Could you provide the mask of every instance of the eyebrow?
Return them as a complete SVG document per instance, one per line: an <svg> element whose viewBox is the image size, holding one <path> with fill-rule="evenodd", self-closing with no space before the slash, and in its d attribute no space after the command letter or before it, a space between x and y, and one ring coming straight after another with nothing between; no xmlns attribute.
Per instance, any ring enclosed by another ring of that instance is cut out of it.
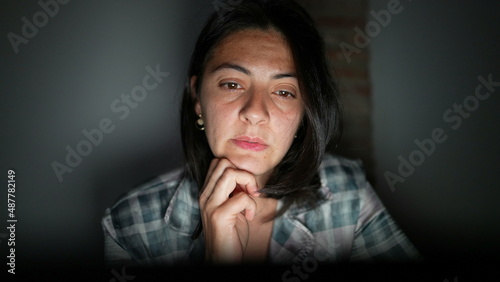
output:
<svg viewBox="0 0 500 282"><path fill-rule="evenodd" d="M211 73L214 73L224 69L233 69L242 73L246 75L251 76L252 74L249 70L239 65L230 63L223 63L212 69ZM291 77L289 78L297 78L296 74L292 73L281 73L272 76L272 79L278 79Z"/></svg>

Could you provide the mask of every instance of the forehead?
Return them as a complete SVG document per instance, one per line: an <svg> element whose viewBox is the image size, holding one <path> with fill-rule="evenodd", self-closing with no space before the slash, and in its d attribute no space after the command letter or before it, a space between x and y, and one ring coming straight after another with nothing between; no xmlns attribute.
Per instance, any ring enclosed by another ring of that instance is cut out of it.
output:
<svg viewBox="0 0 500 282"><path fill-rule="evenodd" d="M247 29L232 33L226 37L216 46L210 59L207 63L207 67L222 63L235 63L257 68L262 67L272 68L276 71L280 71L295 72L295 65L290 47L284 36L280 33L274 30Z"/></svg>

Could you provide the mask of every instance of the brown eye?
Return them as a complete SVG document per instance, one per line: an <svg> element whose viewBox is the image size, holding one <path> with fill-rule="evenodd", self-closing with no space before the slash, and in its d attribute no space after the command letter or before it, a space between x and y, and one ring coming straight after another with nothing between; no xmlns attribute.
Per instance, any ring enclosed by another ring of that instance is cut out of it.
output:
<svg viewBox="0 0 500 282"><path fill-rule="evenodd" d="M221 82L220 87L223 88L230 90L237 90L241 88L241 87L238 83L234 82L224 82L226 83L222 83Z"/></svg>
<svg viewBox="0 0 500 282"><path fill-rule="evenodd" d="M227 87L230 89L236 89L238 88L238 84L236 83L227 83Z"/></svg>
<svg viewBox="0 0 500 282"><path fill-rule="evenodd" d="M295 96L294 94L288 91L283 90L279 90L275 92L279 97L286 98L294 98Z"/></svg>

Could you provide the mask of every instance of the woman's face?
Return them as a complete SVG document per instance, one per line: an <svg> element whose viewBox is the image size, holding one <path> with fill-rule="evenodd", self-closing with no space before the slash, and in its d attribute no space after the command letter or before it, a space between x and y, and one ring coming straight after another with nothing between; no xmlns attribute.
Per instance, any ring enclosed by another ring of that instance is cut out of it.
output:
<svg viewBox="0 0 500 282"><path fill-rule="evenodd" d="M272 30L267 31L250 29L233 33L224 39L214 50L213 55L207 63L200 89L194 89L196 77L191 78L191 87L200 94L195 106L195 111L203 117L207 139L214 156L230 160L237 168L248 171L256 176L262 186L275 167L282 159L292 144L303 115L303 103L291 50L282 35Z"/></svg>

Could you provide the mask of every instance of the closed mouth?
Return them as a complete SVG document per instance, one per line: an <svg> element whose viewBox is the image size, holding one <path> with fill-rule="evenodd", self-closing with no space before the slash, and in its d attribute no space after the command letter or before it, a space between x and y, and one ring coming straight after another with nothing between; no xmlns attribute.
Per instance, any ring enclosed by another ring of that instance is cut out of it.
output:
<svg viewBox="0 0 500 282"><path fill-rule="evenodd" d="M241 136L243 137L238 137L234 139L232 139L233 143L237 145L239 147L246 150L257 151L261 151L265 149L269 146L262 139L258 138L253 138L245 136Z"/></svg>

